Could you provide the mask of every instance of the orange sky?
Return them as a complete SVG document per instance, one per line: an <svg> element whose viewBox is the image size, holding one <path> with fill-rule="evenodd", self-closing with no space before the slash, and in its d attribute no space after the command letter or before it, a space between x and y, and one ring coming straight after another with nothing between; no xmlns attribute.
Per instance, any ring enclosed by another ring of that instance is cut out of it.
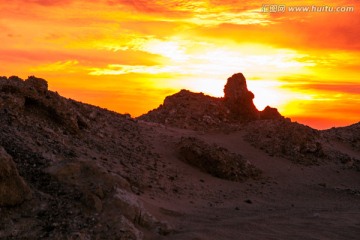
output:
<svg viewBox="0 0 360 240"><path fill-rule="evenodd" d="M0 0L0 75L8 76L15 75L25 78L31 74L47 79L51 90L57 91L62 95L117 111L137 116L157 107L165 97L184 88L221 97L226 79L234 73L243 72L248 80L248 88L256 94L255 103L261 111L266 105L277 107L282 114L302 123L321 129L346 125L360 121L360 1L319 0L311 1L287 1L285 12L270 13L262 11L263 4L280 4L285 1L266 1L208 0L193 1L171 0L163 1L154 0ZM289 6L354 6L354 12L290 12Z"/></svg>

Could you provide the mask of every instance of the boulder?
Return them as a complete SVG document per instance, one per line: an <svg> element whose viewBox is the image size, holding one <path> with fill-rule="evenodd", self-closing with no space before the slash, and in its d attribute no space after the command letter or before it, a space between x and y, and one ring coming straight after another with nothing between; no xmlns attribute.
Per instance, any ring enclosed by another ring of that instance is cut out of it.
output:
<svg viewBox="0 0 360 240"><path fill-rule="evenodd" d="M161 235L166 235L172 231L173 227L169 225L166 221L160 221L156 219L153 215L146 210L142 203L137 196L129 192L119 188L117 188L114 196L108 203L107 208L108 211L112 212L115 210L119 211L124 216L130 221L134 224L145 228L149 230L157 233Z"/></svg>
<svg viewBox="0 0 360 240"><path fill-rule="evenodd" d="M48 84L46 80L32 76L31 76L26 79L24 83L30 87L32 87L40 93L45 93L48 89Z"/></svg>
<svg viewBox="0 0 360 240"><path fill-rule="evenodd" d="M182 138L178 145L179 145L178 150L179 158L183 161L188 163L213 176L224 179L233 181L237 181L241 182L251 178L255 179L259 177L261 173L261 171L251 164L245 160L243 158L241 155L232 153L226 149L218 146L214 144L210 145L206 143L199 139L192 137L188 137L186 138Z"/></svg>

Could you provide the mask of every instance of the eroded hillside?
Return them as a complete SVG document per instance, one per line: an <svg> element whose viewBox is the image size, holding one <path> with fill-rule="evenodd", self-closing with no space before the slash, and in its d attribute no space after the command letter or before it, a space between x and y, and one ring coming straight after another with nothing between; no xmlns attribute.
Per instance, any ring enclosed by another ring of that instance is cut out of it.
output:
<svg viewBox="0 0 360 240"><path fill-rule="evenodd" d="M247 89L245 79L242 74L236 74L228 80L224 98L215 98L184 90L167 98L162 106L137 119L62 97L55 92L49 91L46 80L33 77L24 80L14 77L0 79L0 239L253 239L266 238L298 239L291 232L300 232L303 239L334 237L338 239L354 239L360 233L359 228L353 220L358 216L355 210L360 206L358 124L348 127L321 131L293 122L283 117L274 109L269 107L260 113L252 104L253 94ZM304 224L311 224L314 229L303 228ZM265 225L274 227L271 231Z"/></svg>

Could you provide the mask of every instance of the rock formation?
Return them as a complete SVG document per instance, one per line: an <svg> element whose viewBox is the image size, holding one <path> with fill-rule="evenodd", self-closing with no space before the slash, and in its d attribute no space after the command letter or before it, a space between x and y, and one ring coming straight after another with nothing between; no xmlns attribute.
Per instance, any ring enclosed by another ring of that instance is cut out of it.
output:
<svg viewBox="0 0 360 240"><path fill-rule="evenodd" d="M47 82L43 79L37 78L33 76L30 77L24 81L17 77L12 76L8 79L4 78L0 78L1 95L9 94L13 96L9 98L4 97L0 102L0 108L2 104L5 106L1 110L11 113L14 117L22 113L36 117L41 122L50 122L54 125L64 127L65 131L70 132L77 132L82 128L86 128L87 123L83 120L86 119L78 112L76 112L70 101L66 101L56 93L47 90L48 86Z"/></svg>
<svg viewBox="0 0 360 240"><path fill-rule="evenodd" d="M151 111L145 115L141 116L139 119L165 124L187 129L203 129L217 127L228 122L228 109L225 107L220 99L208 96L201 93L193 93L187 90L181 90L180 92L165 98L163 105L156 109Z"/></svg>
<svg viewBox="0 0 360 240"><path fill-rule="evenodd" d="M36 76L30 76L26 81L25 79L25 84L29 86L29 87L34 89L40 93L46 93L46 92L48 89L48 84L46 80L39 78L34 77Z"/></svg>
<svg viewBox="0 0 360 240"><path fill-rule="evenodd" d="M229 77L224 88L224 98L217 98L205 95L202 93L195 93L185 90L181 90L180 92L166 98L163 104L156 109L151 111L146 114L139 117L139 119L147 121L160 123L177 127L199 130L220 129L230 129L239 127L239 124L261 119L282 119L283 117L275 108L267 107L262 111L258 111L253 102L254 94L248 90L245 78L241 72Z"/></svg>
<svg viewBox="0 0 360 240"><path fill-rule="evenodd" d="M226 84L224 88L224 102L226 106L230 111L231 115L234 119L245 120L255 120L259 119L259 112L253 103L254 95L251 91L248 91L247 87L246 80L242 73L237 73L232 76L228 79Z"/></svg>
<svg viewBox="0 0 360 240"><path fill-rule="evenodd" d="M283 119L284 117L280 114L276 108L273 108L269 106L268 106L262 111L260 111L260 119L264 120L269 119Z"/></svg>

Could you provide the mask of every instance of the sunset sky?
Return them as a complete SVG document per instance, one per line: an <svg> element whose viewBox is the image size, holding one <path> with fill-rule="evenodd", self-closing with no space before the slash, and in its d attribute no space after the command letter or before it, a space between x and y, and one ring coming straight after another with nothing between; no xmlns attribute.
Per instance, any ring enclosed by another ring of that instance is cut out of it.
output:
<svg viewBox="0 0 360 240"><path fill-rule="evenodd" d="M277 107L282 114L294 120L320 129L351 124L360 121L360 1L321 0L309 1L287 1L283 12L269 12L269 8L263 8L265 4L282 4L286 1L274 1L202 0L196 1L166 0L0 0L0 76L16 75L23 78L32 75L46 79L50 89L71 98L135 116L145 113L161 104L165 96L175 93L184 88L220 97L227 78L238 72L243 72L248 81L248 88L255 93L255 103L260 111L267 105ZM290 12L290 6L328 6L341 7L350 6L355 9L351 12Z"/></svg>

